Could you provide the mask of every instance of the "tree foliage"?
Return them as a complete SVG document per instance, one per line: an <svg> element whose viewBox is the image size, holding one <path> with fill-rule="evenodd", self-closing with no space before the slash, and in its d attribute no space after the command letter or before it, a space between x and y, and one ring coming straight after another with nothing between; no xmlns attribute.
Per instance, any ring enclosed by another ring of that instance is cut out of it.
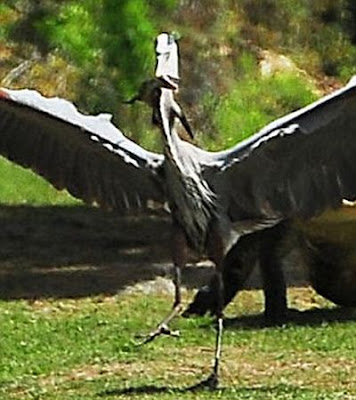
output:
<svg viewBox="0 0 356 400"><path fill-rule="evenodd" d="M139 0L88 0L84 2L79 0L64 1L38 0L31 1L23 0L7 0L4 7L19 14L19 18L7 28L8 37L17 41L25 41L37 46L41 53L46 53L57 50L80 69L85 88L78 88L82 93L83 100L88 111L96 111L98 99L101 99L101 107L103 98L111 99L105 105L110 109L115 109L118 95L113 97L114 92L119 93L122 98L132 95L144 77L151 73L154 62L154 56L152 50L152 42L157 33L157 28L155 22L155 9L168 10L175 5L175 0L157 0L153 3ZM98 94L88 96L89 92Z"/></svg>
<svg viewBox="0 0 356 400"><path fill-rule="evenodd" d="M356 40L356 6L354 0L301 0L297 2L290 0L242 0L237 2L240 12L249 23L247 35L260 45L268 47L287 49L292 53L302 66L308 69L313 68L316 72L321 70L324 74L338 76L346 80L351 74L356 73L356 49L354 45Z"/></svg>
<svg viewBox="0 0 356 400"><path fill-rule="evenodd" d="M154 23L152 7L148 3L137 0L116 1L112 0L89 0L85 2L79 1L70 1L62 6L58 15L53 15L39 22L38 26L40 31L49 39L52 45L62 50L83 69L88 71L105 66L106 72L110 71L110 78L117 81L115 85L124 96L132 94L142 78L151 71L153 62L152 41L158 31ZM171 2L164 0L158 0L156 6L168 7Z"/></svg>
<svg viewBox="0 0 356 400"><path fill-rule="evenodd" d="M176 30L182 34L181 46L182 58L180 99L188 114L196 131L201 131L209 146L215 148L231 144L257 129L262 123L309 101L309 93L316 89L310 87L310 82L316 83L320 93L332 89L356 72L356 0L232 0L102 0L1 0L0 5L0 73L15 69L29 60L28 67L12 86L34 87L47 95L58 95L74 101L82 111L90 113L111 112L125 133L154 149L159 135L147 133L150 128L150 112L147 107L137 104L132 108L122 105L122 100L131 97L144 79L152 76L154 63L152 43L158 32ZM303 71L302 75L277 78L261 79L259 62L264 50L285 56L297 66L296 71ZM262 92L268 92L268 96L258 96ZM251 114L251 120L246 120L247 114ZM13 54L11 58L6 58L7 53Z"/></svg>

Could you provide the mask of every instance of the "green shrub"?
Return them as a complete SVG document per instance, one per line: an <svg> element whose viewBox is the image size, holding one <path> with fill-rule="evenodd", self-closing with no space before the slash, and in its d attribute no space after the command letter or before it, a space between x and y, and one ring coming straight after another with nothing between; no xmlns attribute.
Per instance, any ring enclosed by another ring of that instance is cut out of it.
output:
<svg viewBox="0 0 356 400"><path fill-rule="evenodd" d="M0 4L0 39L5 39L7 35L9 27L10 27L14 19L14 16L15 12L5 4Z"/></svg>
<svg viewBox="0 0 356 400"><path fill-rule="evenodd" d="M323 74L341 77L346 80L356 72L355 28L356 10L353 0L301 0L297 2L293 0L240 0L238 10L244 22L245 40L251 40L262 48L272 48L284 53L289 52L301 67L315 74ZM310 55L314 59L310 63Z"/></svg>
<svg viewBox="0 0 356 400"><path fill-rule="evenodd" d="M220 100L215 110L213 119L217 130L217 135L212 139L207 139L204 144L213 149L219 149L231 146L256 132L269 122L278 117L300 108L313 101L316 97L310 82L303 78L295 75L287 74L281 74L265 78L259 77L254 74L250 74L236 84L229 94Z"/></svg>

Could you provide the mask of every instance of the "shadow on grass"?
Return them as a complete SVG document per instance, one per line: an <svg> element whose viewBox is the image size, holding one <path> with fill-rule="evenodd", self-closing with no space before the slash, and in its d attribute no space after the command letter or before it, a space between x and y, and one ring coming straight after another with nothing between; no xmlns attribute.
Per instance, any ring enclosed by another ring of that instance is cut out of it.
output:
<svg viewBox="0 0 356 400"><path fill-rule="evenodd" d="M137 283L153 279L159 276L167 276L170 272L170 219L161 216L133 218L123 218L113 212L106 212L100 209L82 206L48 206L44 207L22 206L4 206L0 207L0 299L7 300L17 299L62 298L77 298L101 294L110 295ZM294 324L320 324L325 321L342 321L355 319L355 312L351 309L334 308L336 309L310 310L303 312L291 312L288 321ZM212 268L195 266L186 269L183 275L183 284L189 287L199 287L208 281ZM262 314L226 320L225 325L232 328L253 329L267 326Z"/></svg>
<svg viewBox="0 0 356 400"><path fill-rule="evenodd" d="M196 385L192 386L189 386L185 388L157 386L153 385L141 385L143 386L138 386L119 389L108 390L99 394L101 397L112 396L118 396L133 395L131 396L142 394L150 395L161 394L180 394L198 392L210 392L214 393L227 392L231 392L231 390L220 388L212 390L206 387L196 388Z"/></svg>
<svg viewBox="0 0 356 400"><path fill-rule="evenodd" d="M235 396L232 398L250 398L251 395L256 394L266 394L278 396L282 394L288 394L296 396L305 393L310 392L310 390L291 385L279 384L281 385L267 386L263 385L256 387L220 387L217 389L212 390L206 387L202 387L198 385L183 387L176 387L149 385L135 386L123 388L110 389L98 394L102 398L114 396L127 396L164 394L181 395L187 393L193 393L198 392L216 394L219 399L221 395L230 396Z"/></svg>
<svg viewBox="0 0 356 400"><path fill-rule="evenodd" d="M123 388L111 389L105 391L98 394L100 397L119 396L127 395L152 394L152 395L157 394L161 394L165 393L170 394L180 393L184 393L188 389L184 389L175 387L170 387L151 385L144 385L140 386L135 386Z"/></svg>
<svg viewBox="0 0 356 400"><path fill-rule="evenodd" d="M316 326L325 323L355 321L356 317L356 308L336 307L334 308L317 308L304 311L300 311L292 309L289 310L286 320L280 323L267 323L263 314L258 314L246 316L242 316L237 318L225 318L225 327L229 329L239 329L252 330L281 325L308 326Z"/></svg>
<svg viewBox="0 0 356 400"><path fill-rule="evenodd" d="M133 218L123 218L113 212L106 212L100 209L81 206L49 206L43 207L21 206L4 206L0 207L0 242L0 299L33 299L46 297L63 298L76 298L99 294L113 294L122 289L138 282L154 279L158 276L167 276L170 272L170 219L161 216ZM190 280L197 285L203 283L206 271L197 269L202 278Z"/></svg>

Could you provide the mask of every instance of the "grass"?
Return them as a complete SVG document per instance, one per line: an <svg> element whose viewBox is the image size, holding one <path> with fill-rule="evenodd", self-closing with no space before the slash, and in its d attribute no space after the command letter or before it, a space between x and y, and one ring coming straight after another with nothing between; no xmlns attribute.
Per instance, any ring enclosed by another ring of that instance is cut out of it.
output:
<svg viewBox="0 0 356 400"><path fill-rule="evenodd" d="M51 186L50 184L30 170L27 170L13 163L2 157L0 157L0 185L1 189L0 194L0 203L3 203L13 205L25 204L38 205L70 205L79 204L80 200L74 199L66 190L58 191Z"/></svg>
<svg viewBox="0 0 356 400"><path fill-rule="evenodd" d="M214 330L211 318L179 319L172 324L183 332L180 339L162 338L144 347L136 347L135 335L149 331L168 310L171 298L164 294L146 295L139 293L128 294L122 293L115 296L97 296L78 300L64 299L60 300L14 301L0 303L0 323L2 327L0 342L0 399L157 399L212 399L216 398L261 399L356 399L356 358L354 350L354 320L340 322L327 319L312 326L310 317L304 316L298 323L292 323L279 327L264 327L254 323L254 317L237 320L233 318L228 319L225 334L222 373L222 389L213 393L206 391L194 392L183 390L209 374L214 342ZM228 315L243 315L259 312L261 308L261 294L258 290L241 293L240 300L229 307ZM292 289L289 296L296 304L300 298L312 300L318 306L330 306L306 289ZM329 310L330 317L335 310Z"/></svg>

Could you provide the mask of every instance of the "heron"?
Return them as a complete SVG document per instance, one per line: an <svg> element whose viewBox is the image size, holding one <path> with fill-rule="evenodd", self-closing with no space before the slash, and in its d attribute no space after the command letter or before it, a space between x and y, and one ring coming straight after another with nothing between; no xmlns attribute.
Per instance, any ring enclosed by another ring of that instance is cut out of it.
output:
<svg viewBox="0 0 356 400"><path fill-rule="evenodd" d="M326 209L339 207L343 198L352 199L356 197L356 165L354 161L356 146L356 76L345 86L309 105L272 122L247 139L226 150L215 152L206 151L180 137L178 133L178 120L186 127L187 122L175 97L179 80L176 62L177 43L171 35L163 32L156 41L157 60L156 75L139 95L153 110L153 121L159 128L163 142L162 154L147 151L126 137L110 120L110 115L85 116L66 100L56 98L48 99L34 91L1 89L0 94L0 154L15 162L38 173L59 189L65 188L76 197L125 214L151 213L151 203L168 205L172 220L172 253L175 292L172 311L145 339L145 343L163 334L176 334L169 327L169 322L181 312L181 272L187 261L187 251L189 247L199 252L205 252L215 265L217 287L216 296L216 338L213 367L210 375L200 383L214 389L218 386L222 346L223 324L223 281L222 276L224 260L232 249L238 248L239 240L248 234L253 234L278 226L294 218L311 218Z"/></svg>

